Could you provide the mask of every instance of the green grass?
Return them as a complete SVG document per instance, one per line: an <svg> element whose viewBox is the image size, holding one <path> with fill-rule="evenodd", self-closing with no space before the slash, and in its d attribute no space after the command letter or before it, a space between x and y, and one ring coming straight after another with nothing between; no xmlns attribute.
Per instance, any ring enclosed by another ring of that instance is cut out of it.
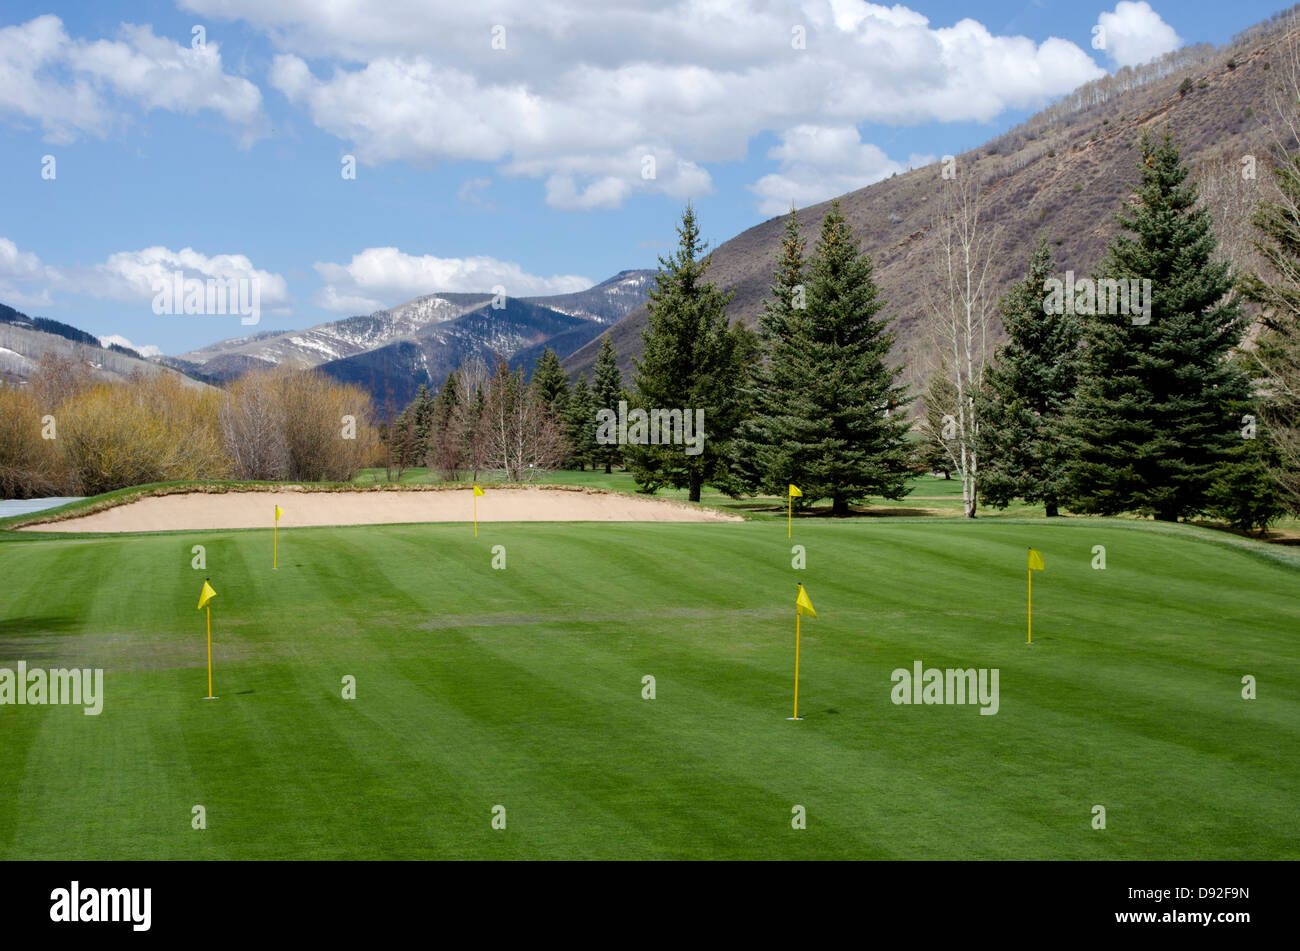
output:
<svg viewBox="0 0 1300 951"><path fill-rule="evenodd" d="M98 536L0 535L0 665L105 667L107 701L98 718L69 707L0 706L0 858L937 858L1228 859L1300 857L1300 604L1300 553L1201 529L1129 520L802 519L794 541L807 547L807 571L791 570L791 543L770 519L726 524L484 524L476 540L467 524L282 530L279 571L271 572L269 530ZM890 673L918 659L928 667L1000 668L1000 712L982 717L975 706L893 706ZM820 616L803 623L799 723L791 723L794 581L805 582ZM203 617L194 607L203 577L212 577L217 702L206 702ZM1034 578L1035 646L1025 647L1025 547L1042 549L1048 569ZM507 570L491 570L491 547L506 546ZM1242 700L1240 679L1257 677L1258 700ZM1107 807L1107 830L1089 827L1095 803ZM206 546L207 571L190 568L194 544ZM208 829L190 829L193 805L206 807ZM793 805L807 807L808 829L791 829ZM1107 547L1107 570L1091 569L1093 545ZM357 700L340 698L343 675L357 678ZM495 804L507 807L508 829L490 828ZM642 676L656 677L657 699L642 700Z"/></svg>

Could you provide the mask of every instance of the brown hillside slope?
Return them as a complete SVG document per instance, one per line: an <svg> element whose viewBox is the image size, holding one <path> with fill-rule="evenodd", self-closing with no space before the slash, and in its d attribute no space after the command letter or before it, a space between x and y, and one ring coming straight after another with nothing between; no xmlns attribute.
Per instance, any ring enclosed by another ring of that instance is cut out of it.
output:
<svg viewBox="0 0 1300 951"><path fill-rule="evenodd" d="M1176 51L1151 66L1125 70L1084 87L986 145L958 156L958 168L975 171L988 201L988 218L1000 228L999 252L994 265L995 298L1023 274L1032 248L1042 236L1050 242L1058 273L1071 268L1081 277L1097 266L1115 229L1114 216L1138 179L1136 146L1143 128L1170 129L1192 168L1226 159L1234 169L1245 153L1257 156L1259 185L1267 184L1266 158L1273 135L1268 127L1280 82L1287 37L1284 21L1275 20L1245 32L1223 48L1204 46ZM926 241L941 185L939 163L840 196L841 207L865 251L874 259L877 278L899 336L893 358L906 366L908 382L918 389L931 368L920 319L919 283L927 278ZM785 221L775 217L716 247L709 277L723 289L736 291L728 314L752 326L767 294ZM624 372L640 351L648 314L643 304L609 330ZM589 377L600 345L599 337L564 361L572 377L585 370ZM829 206L829 201L798 211L810 252L821 220ZM1179 89L1190 78L1191 90Z"/></svg>

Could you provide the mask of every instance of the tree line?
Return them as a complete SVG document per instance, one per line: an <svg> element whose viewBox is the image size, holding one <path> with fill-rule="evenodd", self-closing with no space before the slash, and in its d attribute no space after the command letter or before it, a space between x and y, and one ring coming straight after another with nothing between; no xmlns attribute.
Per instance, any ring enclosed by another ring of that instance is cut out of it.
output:
<svg viewBox="0 0 1300 951"><path fill-rule="evenodd" d="M1150 280L1151 295L1142 311L1102 306L1051 306L1056 265L1045 241L1032 252L1024 277L995 302L985 281L998 233L980 220L979 185L970 181L948 182L928 240L935 269L927 289L936 370L917 410L890 357L895 340L869 255L863 254L837 202L831 205L810 250L792 208L769 293L754 331L726 319L729 297L706 278L710 259L692 206L681 216L676 252L662 259L650 296L642 352L625 387L607 334L589 383L582 374L571 387L554 352L546 350L529 382L500 360L493 374L453 372L436 397L424 392L398 419L393 440L407 463L426 462L449 477L490 467L516 479L546 467L626 466L643 492L672 485L697 502L705 484L734 497L802 490L801 506L827 501L839 516L867 497L902 498L910 477L925 470L957 473L963 480L964 512L974 518L981 504L1004 507L1016 499L1043 504L1046 513L1136 513L1168 521L1209 514L1245 529L1261 529L1285 511L1299 512L1297 416L1300 295L1300 158L1292 156L1274 166L1281 201L1260 205L1254 219L1256 256L1271 267L1270 277L1238 273L1217 252L1213 221L1169 132L1140 141L1140 184L1116 216L1120 227L1087 292ZM668 442L612 444L595 438L597 413L624 409L703 410L707 440L696 455ZM1243 299L1264 307L1263 330L1248 341ZM991 346L995 310L1007 340Z"/></svg>
<svg viewBox="0 0 1300 951"><path fill-rule="evenodd" d="M27 386L0 386L0 497L25 498L65 494L89 495L152 482L206 479L348 481L373 460L378 443L369 396L357 387L338 384L319 373L282 368L250 372L224 390L187 385L174 373L135 374L124 382L97 381L88 365L46 353Z"/></svg>

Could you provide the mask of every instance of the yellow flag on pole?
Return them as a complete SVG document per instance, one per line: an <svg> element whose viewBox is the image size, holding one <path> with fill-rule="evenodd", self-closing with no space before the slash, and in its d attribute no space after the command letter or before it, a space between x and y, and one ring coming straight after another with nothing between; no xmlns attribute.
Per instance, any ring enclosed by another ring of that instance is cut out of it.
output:
<svg viewBox="0 0 1300 951"><path fill-rule="evenodd" d="M275 521L278 522L283 514L283 509L277 505L275 507Z"/></svg>
<svg viewBox="0 0 1300 951"><path fill-rule="evenodd" d="M802 584L797 584L796 611L796 653L793 715L790 720L801 720L798 716L799 657L800 649L800 617L804 616L817 617L816 612Z"/></svg>
<svg viewBox="0 0 1300 951"><path fill-rule="evenodd" d="M1045 566L1042 554L1038 551L1031 548L1028 551L1028 565L1027 578L1028 582L1027 595L1027 643L1032 645L1032 571L1037 570L1044 570Z"/></svg>
<svg viewBox="0 0 1300 951"><path fill-rule="evenodd" d="M798 615L817 617L816 612L802 584L799 584L796 602L796 611Z"/></svg>
<svg viewBox="0 0 1300 951"><path fill-rule="evenodd" d="M792 484L789 484L788 489L788 493L791 498L796 497L802 497L803 495L802 491L796 486Z"/></svg>
<svg viewBox="0 0 1300 951"><path fill-rule="evenodd" d="M791 537L792 523L792 498L804 496L802 492L796 485L788 484L788 515L787 538Z"/></svg>
<svg viewBox="0 0 1300 951"><path fill-rule="evenodd" d="M483 489L476 485L472 487L474 496L479 497L485 496L485 493Z"/></svg>
<svg viewBox="0 0 1300 951"><path fill-rule="evenodd" d="M205 580L201 592L197 609L203 609L211 599L216 596L216 593L207 580Z"/></svg>

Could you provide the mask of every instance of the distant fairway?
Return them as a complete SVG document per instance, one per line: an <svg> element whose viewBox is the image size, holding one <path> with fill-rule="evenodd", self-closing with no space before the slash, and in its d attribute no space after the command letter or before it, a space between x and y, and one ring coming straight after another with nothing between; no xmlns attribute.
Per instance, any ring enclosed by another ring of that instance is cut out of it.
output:
<svg viewBox="0 0 1300 951"><path fill-rule="evenodd" d="M1189 527L1120 520L867 519L797 521L793 542L807 546L808 570L794 572L784 524L521 524L421 525L281 530L279 572L272 572L269 529L87 537L0 533L0 666L104 666L107 700L98 718L73 707L0 707L0 858L22 858L932 858L1300 858L1300 561L1296 554ZM919 659L928 667L1000 667L1000 713L981 717L976 706L894 706L889 673ZM803 624L799 723L791 723L794 582L804 582L821 617ZM212 577L216 694L208 703L199 589ZM1034 578L1035 646L1025 647L1025 547L1042 550L1048 569ZM1258 700L1240 698L1244 674L1258 678ZM206 545L207 571L190 568L193 545ZM343 675L357 677L357 700L340 699ZM193 805L206 807L208 829L190 830ZM793 805L807 807L807 830L790 828ZM1107 570L1090 568L1094 544L1107 547ZM1107 830L1089 827L1095 803L1107 808ZM506 547L507 570L491 570L491 547ZM495 804L507 807L508 829L490 828ZM641 699L643 675L656 677L657 699Z"/></svg>

